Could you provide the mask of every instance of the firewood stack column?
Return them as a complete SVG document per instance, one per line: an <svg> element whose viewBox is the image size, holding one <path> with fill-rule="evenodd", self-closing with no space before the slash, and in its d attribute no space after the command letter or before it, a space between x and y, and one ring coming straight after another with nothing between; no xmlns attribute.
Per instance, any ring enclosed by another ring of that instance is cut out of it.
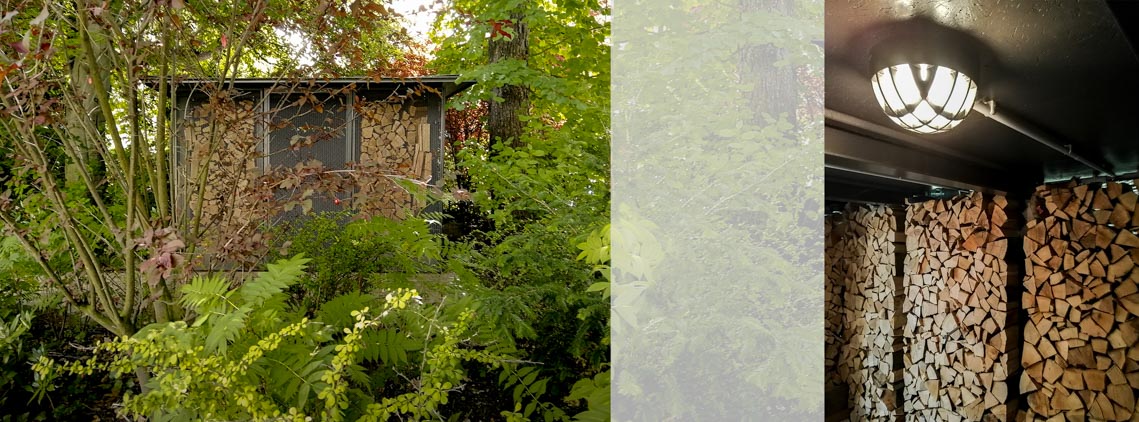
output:
<svg viewBox="0 0 1139 422"><path fill-rule="evenodd" d="M827 216L824 221L825 241L825 255L824 260L826 278L825 295L825 387L829 391L844 384L847 375L838 373L838 360L845 341L843 318L845 311L843 300L846 289L846 278L843 266L845 247L845 238L841 235L845 234L846 223L841 214Z"/></svg>
<svg viewBox="0 0 1139 422"><path fill-rule="evenodd" d="M905 315L903 346L905 351L904 400L903 410L907 421L1011 421L1016 415L1016 376L1020 361L1021 328L1018 323L1019 304L1010 301L1018 291L1015 285L1020 278L1019 255L1008 260L1008 245L1020 243L1015 230L1020 220L1004 197L975 193L944 200L931 200L907 205L905 225L905 301L900 311Z"/></svg>
<svg viewBox="0 0 1139 422"><path fill-rule="evenodd" d="M1029 317L1024 329L1024 370L1019 386L1027 398L1028 408L1023 411L1026 420L1099 420L1116 421L1139 420L1135 407L1139 376L1139 275L1134 267L1139 258L1139 239L1134 232L1139 226L1139 214L1136 210L1137 195L1130 186L1110 182L1101 185L1040 186L1036 191L1034 210L1038 215L1026 225L1024 244L1026 270L1023 299Z"/></svg>
<svg viewBox="0 0 1139 422"><path fill-rule="evenodd" d="M896 241L899 237L901 210L881 205L848 206L843 215L832 217L828 239L831 243L827 250L828 298L828 360L841 383L846 382L849 389L851 420L893 421L897 419L901 370L899 354L901 319L897 311L901 299L898 286L901 257Z"/></svg>

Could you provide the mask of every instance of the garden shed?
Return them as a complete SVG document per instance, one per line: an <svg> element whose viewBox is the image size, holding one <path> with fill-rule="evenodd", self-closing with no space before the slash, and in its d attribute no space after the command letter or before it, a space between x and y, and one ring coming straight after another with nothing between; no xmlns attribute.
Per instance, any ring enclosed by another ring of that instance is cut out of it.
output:
<svg viewBox="0 0 1139 422"><path fill-rule="evenodd" d="M1139 104L1132 100L1139 95L1139 4L1122 1L1033 1L1017 2L852 0L826 2L825 169L828 216L825 223L827 420L865 421L1139 420L1139 247L1136 181L1139 168Z"/></svg>
<svg viewBox="0 0 1139 422"><path fill-rule="evenodd" d="M230 81L180 80L173 85L175 120L172 163L175 196L186 219L200 209L202 224L220 224L239 228L266 218L293 218L303 210L315 212L353 209L366 216L402 217L405 209L421 207L407 190L408 183L420 186L439 186L442 172L446 100L474 83L458 83L456 74L395 79L355 78L302 80L240 79ZM259 209L262 204L290 193L294 200L283 208L289 212L275 213ZM298 187L301 179L328 187L330 196Z"/></svg>

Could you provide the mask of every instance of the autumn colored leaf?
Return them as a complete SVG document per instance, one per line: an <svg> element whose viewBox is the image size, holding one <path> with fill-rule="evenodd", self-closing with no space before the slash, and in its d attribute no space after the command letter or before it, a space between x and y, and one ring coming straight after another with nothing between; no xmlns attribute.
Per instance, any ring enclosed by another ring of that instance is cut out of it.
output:
<svg viewBox="0 0 1139 422"><path fill-rule="evenodd" d="M15 42L9 44L12 48L16 50L19 54L23 55L28 53L29 51L26 41L21 41Z"/></svg>
<svg viewBox="0 0 1139 422"><path fill-rule="evenodd" d="M492 26L490 38L493 39L500 35L507 39L511 39L512 35L504 29L504 25L513 25L512 21L508 19L502 20L492 20L488 21Z"/></svg>

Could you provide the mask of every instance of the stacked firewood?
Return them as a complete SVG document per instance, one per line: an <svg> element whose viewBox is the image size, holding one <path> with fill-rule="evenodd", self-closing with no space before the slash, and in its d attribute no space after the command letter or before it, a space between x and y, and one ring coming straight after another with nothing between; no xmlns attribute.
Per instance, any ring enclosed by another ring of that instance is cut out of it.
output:
<svg viewBox="0 0 1139 422"><path fill-rule="evenodd" d="M1028 408L1024 412L1027 420L1099 420L1116 421L1139 420L1136 410L1136 390L1139 385L1139 271L1134 270L1139 258L1137 195L1129 185L1108 182L1102 186L1074 185L1038 188L1035 196L1037 217L1026 225L1024 244L1026 270L1023 299L1029 318L1024 328L1023 374L1019 386L1027 396Z"/></svg>
<svg viewBox="0 0 1139 422"><path fill-rule="evenodd" d="M896 275L899 270L895 241L898 235L900 213L888 206L848 206L841 222L833 220L831 238L833 242L828 251L828 291L831 295L829 319L841 316L841 323L830 321L830 329L835 373L849 386L850 402L851 420L895 420L899 389L896 383L900 378L900 360L896 354L901 325L896 311L898 296Z"/></svg>
<svg viewBox="0 0 1139 422"><path fill-rule="evenodd" d="M846 223L841 215L831 215L824 220L825 240L825 322L825 384L829 394L846 381L848 374L839 372L839 357L845 341L845 334L843 320L845 313L843 300L846 290L846 275L844 270L846 257L845 235Z"/></svg>
<svg viewBox="0 0 1139 422"><path fill-rule="evenodd" d="M373 174L359 180L358 205L365 213L372 215L383 215L390 218L399 218L405 209L413 206L412 197L403 186L398 185L397 180L425 182L431 178L430 127L426 122L426 111L421 107L413 107L395 103L371 102L357 108L361 115L360 131L361 135L360 168L370 168Z"/></svg>
<svg viewBox="0 0 1139 422"><path fill-rule="evenodd" d="M184 145L188 146L189 160L176 170L188 195L188 204L198 204L199 190L188 188L197 182L202 172L206 172L206 179L201 191L201 220L203 226L213 226L224 223L243 225L249 218L245 214L250 214L259 202L238 194L258 175L255 160L258 155L259 138L255 136L254 123L254 104L250 101L243 101L236 104L232 102L222 102L194 107L187 112L181 127Z"/></svg>
<svg viewBox="0 0 1139 422"><path fill-rule="evenodd" d="M1003 196L988 197L976 193L947 200L933 200L910 204L907 209L905 227L905 300L901 310L905 315L903 346L905 350L904 411L907 420L919 421L960 420L1010 420L1015 414L1015 372L1019 367L1020 328L1016 318L1018 305L1010 302L1009 280L1019 281L1019 272L1005 260L1011 233L1017 222L1009 218L1009 203Z"/></svg>

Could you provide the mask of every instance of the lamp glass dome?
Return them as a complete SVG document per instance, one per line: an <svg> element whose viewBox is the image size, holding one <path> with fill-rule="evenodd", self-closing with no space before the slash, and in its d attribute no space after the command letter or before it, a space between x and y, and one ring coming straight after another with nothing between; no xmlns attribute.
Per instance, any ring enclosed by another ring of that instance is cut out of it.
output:
<svg viewBox="0 0 1139 422"><path fill-rule="evenodd" d="M944 132L958 125L970 112L976 99L977 87L974 81L963 73L944 66L924 64L900 64L886 67L876 72L872 79L872 86L878 103L889 118L895 123L911 131L926 134Z"/></svg>

